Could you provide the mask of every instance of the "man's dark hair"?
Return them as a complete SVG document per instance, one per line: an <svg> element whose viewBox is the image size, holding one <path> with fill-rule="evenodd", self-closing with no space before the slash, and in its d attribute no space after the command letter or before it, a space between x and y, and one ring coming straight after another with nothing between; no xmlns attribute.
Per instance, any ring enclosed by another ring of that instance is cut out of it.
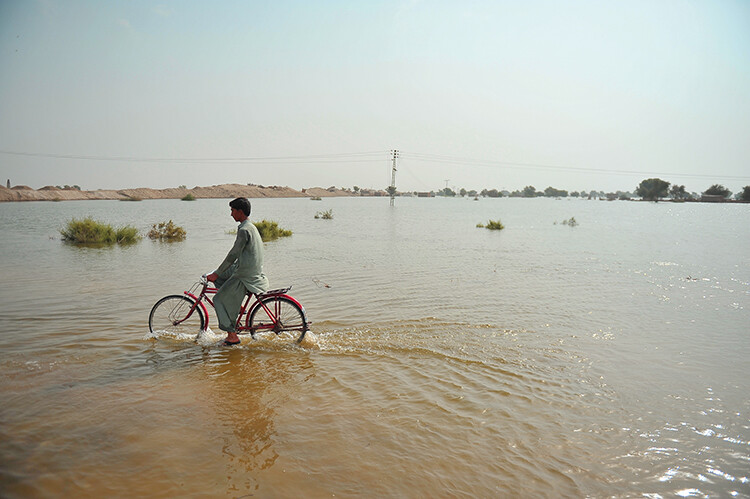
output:
<svg viewBox="0 0 750 499"><path fill-rule="evenodd" d="M251 204L247 198L236 198L229 203L230 207L244 212L246 216L249 216L251 212Z"/></svg>

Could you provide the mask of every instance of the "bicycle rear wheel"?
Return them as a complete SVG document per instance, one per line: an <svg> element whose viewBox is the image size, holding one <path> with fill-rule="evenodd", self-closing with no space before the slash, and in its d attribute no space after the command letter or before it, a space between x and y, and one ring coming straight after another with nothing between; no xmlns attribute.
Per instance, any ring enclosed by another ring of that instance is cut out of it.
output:
<svg viewBox="0 0 750 499"><path fill-rule="evenodd" d="M195 301L183 295L170 295L163 298L156 303L152 309L149 316L149 328L152 333L165 333L176 336L183 335L197 336L204 328L206 323L202 310L199 306L195 306Z"/></svg>
<svg viewBox="0 0 750 499"><path fill-rule="evenodd" d="M302 341L307 331L307 324L303 310L292 300L283 296L271 296L261 300L250 312L247 324L253 335L270 331L280 338L298 343Z"/></svg>

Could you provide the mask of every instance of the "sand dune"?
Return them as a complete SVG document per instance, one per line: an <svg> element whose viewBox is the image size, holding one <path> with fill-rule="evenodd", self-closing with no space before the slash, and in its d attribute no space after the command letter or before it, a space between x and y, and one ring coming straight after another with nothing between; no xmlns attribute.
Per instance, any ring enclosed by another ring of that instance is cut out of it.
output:
<svg viewBox="0 0 750 499"><path fill-rule="evenodd" d="M197 199L246 197L251 198L327 197L340 196L355 196L352 191L339 189L314 187L299 191L289 187L233 184L223 184L205 187L155 189L149 188L137 188L133 189L84 191L73 188L61 188L53 186L46 186L36 190L28 186L20 185L9 188L0 186L0 202L28 201L100 200L155 199L180 199L190 193ZM383 191L370 192L370 195L385 195Z"/></svg>

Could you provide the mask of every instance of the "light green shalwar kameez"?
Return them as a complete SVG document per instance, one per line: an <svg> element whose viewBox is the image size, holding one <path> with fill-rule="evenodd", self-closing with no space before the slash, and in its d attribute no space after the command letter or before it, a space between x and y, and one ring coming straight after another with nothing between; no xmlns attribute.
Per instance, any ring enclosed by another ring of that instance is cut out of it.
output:
<svg viewBox="0 0 750 499"><path fill-rule="evenodd" d="M236 322L244 297L248 291L258 294L268 290L268 281L263 272L263 245L261 237L257 229L247 218L238 227L236 239L232 248L216 271L219 277L215 283L219 290L215 296L214 303L220 329L228 332L235 331Z"/></svg>

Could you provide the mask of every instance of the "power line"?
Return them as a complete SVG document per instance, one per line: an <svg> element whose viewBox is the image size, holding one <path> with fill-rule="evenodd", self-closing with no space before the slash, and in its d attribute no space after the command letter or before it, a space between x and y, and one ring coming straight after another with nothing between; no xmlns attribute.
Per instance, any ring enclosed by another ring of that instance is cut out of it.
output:
<svg viewBox="0 0 750 499"><path fill-rule="evenodd" d="M738 176L706 174L697 174L666 172L635 171L612 169L601 169L578 167L533 163L513 162L467 158L429 154L402 152L402 157L408 158L414 161L451 164L467 166L502 167L522 169L527 168L594 173L624 175L655 175L681 177L709 178L720 179L739 180L750 179L750 176Z"/></svg>
<svg viewBox="0 0 750 499"><path fill-rule="evenodd" d="M171 157L106 156L67 154L41 153L0 150L0 154L30 157L37 157L55 159L66 159L102 161L131 162L176 163L207 163L211 162L226 163L330 163L357 162L375 162L380 161L390 153L390 151L378 151L347 153L322 154L316 155L294 156L246 157L205 157L201 158ZM381 158L375 158L375 154L381 156Z"/></svg>
<svg viewBox="0 0 750 499"><path fill-rule="evenodd" d="M291 156L245 157L200 157L196 158L182 157L105 156L99 155L64 154L0 150L0 154L55 159L69 159L87 161L169 163L191 164L212 163L245 164L249 163L296 164L371 163L377 163L392 159L393 150ZM596 174L666 176L692 178L701 178L729 180L748 180L750 176L699 174L668 172L639 171L616 169L603 169L536 163L516 162L482 159L403 151L399 149L399 158L411 160L417 162L436 163L496 168L531 169L589 173Z"/></svg>

